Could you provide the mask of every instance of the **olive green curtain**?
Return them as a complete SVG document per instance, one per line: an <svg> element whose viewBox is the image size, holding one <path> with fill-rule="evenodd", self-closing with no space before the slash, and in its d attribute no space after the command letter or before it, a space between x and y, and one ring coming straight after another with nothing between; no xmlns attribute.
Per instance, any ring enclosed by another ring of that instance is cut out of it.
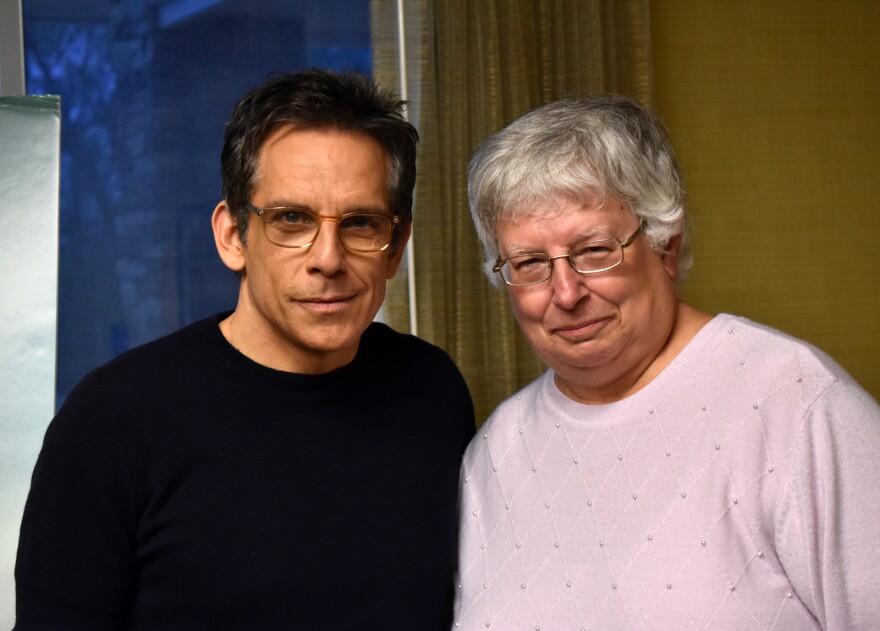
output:
<svg viewBox="0 0 880 631"><path fill-rule="evenodd" d="M399 330L409 330L410 304L414 304L418 335L448 350L462 371L474 396L478 422L482 422L499 402L540 374L544 368L522 337L511 314L505 292L491 287L481 271L481 252L469 214L466 195L466 165L479 143L527 110L556 99L614 91L651 102L651 86L648 0L403 0L372 0L374 74L382 83L399 91L410 101L409 116L421 133L411 261L391 285L382 318ZM404 63L400 62L398 6L403 6ZM414 282L414 295L410 295L409 282Z"/></svg>

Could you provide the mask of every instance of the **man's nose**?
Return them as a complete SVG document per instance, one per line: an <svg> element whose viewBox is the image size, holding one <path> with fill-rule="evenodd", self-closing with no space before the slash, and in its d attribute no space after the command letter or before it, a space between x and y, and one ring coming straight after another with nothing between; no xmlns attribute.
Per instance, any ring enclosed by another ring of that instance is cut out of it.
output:
<svg viewBox="0 0 880 631"><path fill-rule="evenodd" d="M335 217L323 217L319 218L319 227L313 243L309 246L307 255L310 270L329 276L333 275L345 269L345 262L346 250L341 240L339 230L339 219Z"/></svg>

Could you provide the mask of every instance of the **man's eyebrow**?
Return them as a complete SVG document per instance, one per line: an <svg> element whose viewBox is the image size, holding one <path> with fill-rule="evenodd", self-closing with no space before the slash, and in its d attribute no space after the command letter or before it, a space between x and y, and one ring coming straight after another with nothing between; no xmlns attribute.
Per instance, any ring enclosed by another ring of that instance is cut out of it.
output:
<svg viewBox="0 0 880 631"><path fill-rule="evenodd" d="M344 214L357 213L388 215L394 214L389 206L356 206L345 210Z"/></svg>
<svg viewBox="0 0 880 631"><path fill-rule="evenodd" d="M298 202L288 199L275 199L267 202L261 208L302 210L319 214L310 204ZM341 215L346 215L355 213L360 214L392 215L391 208L383 205L358 205L344 209Z"/></svg>
<svg viewBox="0 0 880 631"><path fill-rule="evenodd" d="M261 207L266 208L287 208L307 210L313 210L308 204L294 201L287 199L274 199L267 202Z"/></svg>

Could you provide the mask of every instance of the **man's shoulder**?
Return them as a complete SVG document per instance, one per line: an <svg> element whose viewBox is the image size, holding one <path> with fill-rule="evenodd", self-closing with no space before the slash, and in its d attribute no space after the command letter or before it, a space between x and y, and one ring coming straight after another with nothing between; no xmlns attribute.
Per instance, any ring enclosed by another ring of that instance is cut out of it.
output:
<svg viewBox="0 0 880 631"><path fill-rule="evenodd" d="M142 344L124 352L86 374L70 394L68 399L95 394L103 400L130 397L132 393L155 388L163 383L177 381L183 376L192 375L199 364L210 364L211 359L206 357L207 349L211 347L212 331L217 325L220 316L213 316L188 325L154 340Z"/></svg>
<svg viewBox="0 0 880 631"><path fill-rule="evenodd" d="M373 322L364 333L363 340L364 348L370 356L378 356L394 360L399 363L416 362L421 364L427 361L443 366L455 368L453 361L447 352L440 347L414 335L398 332L386 324L379 322Z"/></svg>
<svg viewBox="0 0 880 631"><path fill-rule="evenodd" d="M400 345L412 345L421 347L440 348L423 339L407 333L403 333L382 322L374 321L368 327L364 333L364 339L369 340Z"/></svg>
<svg viewBox="0 0 880 631"><path fill-rule="evenodd" d="M362 337L362 346L356 361L358 366L356 374L361 375L368 374L388 385L396 393L393 398L398 405L410 409L424 409L426 405L431 407L431 414L456 414L469 437L473 433L474 423L473 403L464 377L448 353L438 346L410 334L401 333L382 323L373 322Z"/></svg>
<svg viewBox="0 0 880 631"><path fill-rule="evenodd" d="M209 343L221 316L212 316L195 322L128 350L115 357L93 371L99 374L110 374L125 371L134 371L151 370L155 368L162 369L167 362L178 364L186 360L198 359L200 353Z"/></svg>

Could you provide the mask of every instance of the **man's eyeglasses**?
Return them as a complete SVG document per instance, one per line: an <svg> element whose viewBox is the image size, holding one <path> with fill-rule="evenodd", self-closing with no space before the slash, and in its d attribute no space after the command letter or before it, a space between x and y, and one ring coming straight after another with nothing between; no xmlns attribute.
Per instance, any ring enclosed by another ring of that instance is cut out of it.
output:
<svg viewBox="0 0 880 631"><path fill-rule="evenodd" d="M357 252L374 252L383 251L390 245L394 228L399 222L399 217L390 215L355 212L336 217L323 215L299 208L285 207L274 207L260 208L245 202L244 207L261 217L267 239L275 245L288 248L306 248L316 241L322 221L331 221L338 224L340 241L347 250Z"/></svg>
<svg viewBox="0 0 880 631"><path fill-rule="evenodd" d="M527 253L504 259L499 259L492 268L494 272L499 273L506 284L512 286L525 286L537 284L549 280L553 272L553 261L557 259L567 259L572 268L580 274L593 274L613 269L623 262L625 249L631 245L642 231L644 224L640 224L637 230L623 243L614 239L595 240L577 245L566 254L552 256L542 253Z"/></svg>

